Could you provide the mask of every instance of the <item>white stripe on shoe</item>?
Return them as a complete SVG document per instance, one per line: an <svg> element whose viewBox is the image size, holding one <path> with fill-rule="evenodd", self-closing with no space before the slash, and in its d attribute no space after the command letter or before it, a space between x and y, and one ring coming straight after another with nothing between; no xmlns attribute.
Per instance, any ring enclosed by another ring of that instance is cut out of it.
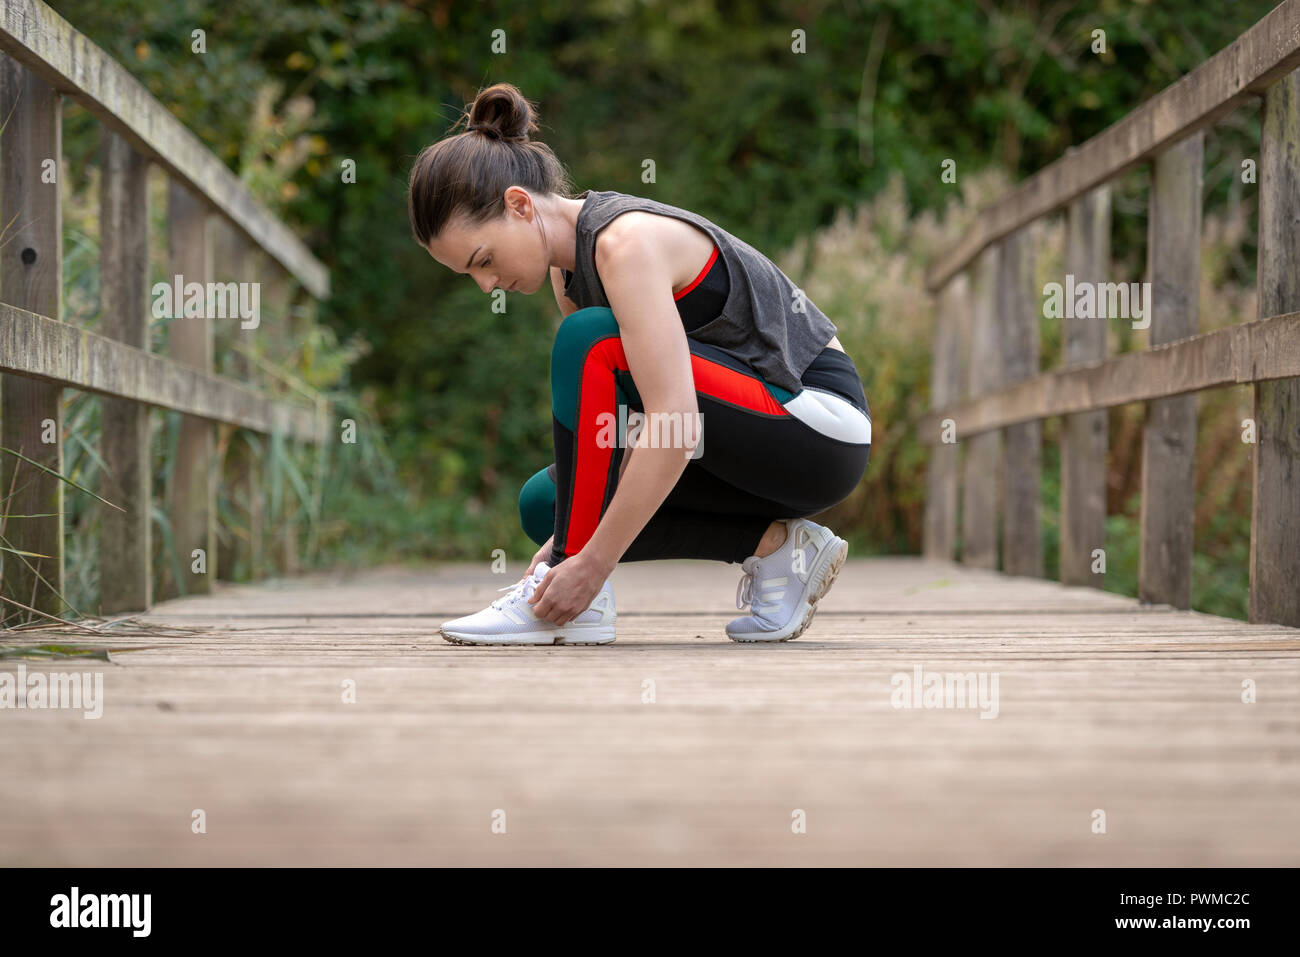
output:
<svg viewBox="0 0 1300 957"><path fill-rule="evenodd" d="M764 559L753 555L743 563L744 575L738 588L737 607L743 609L745 601L752 601L751 614L728 622L726 632L732 640L743 642L766 642L787 641L797 637L807 629L815 613L817 602L826 594L847 557L848 544L828 529L806 519L795 519L787 523L787 541L779 548ZM794 581L795 587L789 590L780 586ZM773 572L786 574L772 576Z"/></svg>

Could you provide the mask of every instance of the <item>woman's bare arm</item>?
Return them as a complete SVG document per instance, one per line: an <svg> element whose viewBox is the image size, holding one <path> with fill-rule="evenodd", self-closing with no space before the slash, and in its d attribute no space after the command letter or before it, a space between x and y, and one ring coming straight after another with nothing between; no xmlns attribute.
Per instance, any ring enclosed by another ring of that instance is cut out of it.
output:
<svg viewBox="0 0 1300 957"><path fill-rule="evenodd" d="M691 446L647 445L656 415L677 416L684 427L673 434L699 437L698 425L692 432L687 422L698 423L698 407L687 339L672 297L673 275L660 245L642 231L627 229L616 231L617 221L606 228L597 245L596 266L611 307L618 320L623 349L647 419L635 451L625 450L623 475L607 509L583 550L612 569L676 484L689 462Z"/></svg>
<svg viewBox="0 0 1300 957"><path fill-rule="evenodd" d="M564 293L563 274L559 267L550 267L551 279L556 300L561 312L562 317L566 317L578 309L577 305L570 300Z"/></svg>

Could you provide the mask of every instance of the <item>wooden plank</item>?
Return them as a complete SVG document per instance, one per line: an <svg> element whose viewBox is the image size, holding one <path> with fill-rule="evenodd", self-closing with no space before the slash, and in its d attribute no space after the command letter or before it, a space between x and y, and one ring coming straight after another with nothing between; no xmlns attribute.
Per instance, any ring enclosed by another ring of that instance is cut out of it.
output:
<svg viewBox="0 0 1300 957"><path fill-rule="evenodd" d="M1144 401L1226 385L1253 383L1300 376L1300 311L1205 333L1145 351L1128 353L1082 367L1043 374L1030 381L923 417L917 434L929 442L933 426L944 417L953 417L962 425L959 434L972 435L1020 422Z"/></svg>
<svg viewBox="0 0 1300 957"><path fill-rule="evenodd" d="M973 567L997 568L997 541L998 494L1002 461L1000 433L976 435L967 439L967 422L961 415L953 415L959 441L965 442L962 485L962 562ZM994 247L985 251L976 263L973 280L971 349L966 391L968 396L979 396L996 387L1000 379L999 325L996 313L999 249ZM924 438L932 443L938 435L938 417L934 417L930 426L933 431Z"/></svg>
<svg viewBox="0 0 1300 957"><path fill-rule="evenodd" d="M1139 597L1146 602L1190 608L1195 502L1196 395L1191 394L1153 400L1148 404L1143 439ZM1151 285L1149 337L1153 346L1193 336L1197 333L1203 181L1203 133L1197 133L1160 154L1154 163L1148 222L1148 268Z"/></svg>
<svg viewBox="0 0 1300 957"><path fill-rule="evenodd" d="M265 434L278 429L310 442L321 441L326 433L311 406L271 398L228 379L209 374L71 325L0 302L0 371L62 384L103 395L126 398L218 422L227 422Z"/></svg>
<svg viewBox="0 0 1300 957"><path fill-rule="evenodd" d="M210 592L218 570L215 505L217 470L214 424L203 419L182 415L168 489L168 511L174 547L180 564L182 580L178 582L169 574L166 595ZM169 179L168 231L169 264L168 275L181 275L183 285L191 282L206 283L213 278L207 207L186 186ZM169 347L173 360L210 374L213 363L211 319L205 316L184 317L178 307L169 327Z"/></svg>
<svg viewBox="0 0 1300 957"><path fill-rule="evenodd" d="M1002 568L1008 574L1042 577L1044 562L1040 531L1041 511L1041 422L1031 421L1010 426L1003 430L1003 507ZM1007 236L1000 244L997 301L1002 363L1000 386L1032 378L1039 371L1039 305L1041 300L1035 287L1032 226Z"/></svg>
<svg viewBox="0 0 1300 957"><path fill-rule="evenodd" d="M151 504L152 462L149 406L108 395L101 400L100 454L104 463L101 495L125 511L102 507L99 550L101 614L109 614L145 610L152 604L152 523ZM100 304L103 335L145 352L149 350L151 305L148 297L149 273L149 211L147 181L149 163L111 130L102 129L100 158L101 178L100 209Z"/></svg>
<svg viewBox="0 0 1300 957"><path fill-rule="evenodd" d="M77 101L107 126L221 212L293 274L318 298L329 295L328 272L289 228L265 210L226 165L147 91L128 71L40 0L8 0L0 6L0 52L8 54L44 81Z"/></svg>
<svg viewBox="0 0 1300 957"><path fill-rule="evenodd" d="M483 608L505 582L482 562L319 575L277 587L235 586L159 606L146 616L147 636L126 634L114 644L154 646L103 668L104 720L86 721L78 711L5 711L0 767L39 768L40 774L0 774L0 866L236 866L494 864L1175 866L1300 865L1300 762L1278 759L1300 751L1300 632L1189 612L1148 609L1116 594L906 558L849 559L806 634L787 646L739 648L722 633L734 610L736 566L700 561L623 563L612 573L619 611L617 642L601 648L477 648L452 646L435 635L438 622ZM977 701L964 708L898 707L895 690L922 675L997 677L998 717L983 720ZM210 840L177 824L177 809L206 808ZM1251 788L1230 772L1245 767L1269 768ZM1239 703L1244 675L1259 685L1258 702ZM1094 807L1106 810L1107 834L1092 833ZM790 833L795 808L806 812L807 834ZM600 794L576 816L574 794ZM330 787L303 777L327 767ZM500 808L507 832L491 832ZM219 807L194 795L220 794Z"/></svg>
<svg viewBox="0 0 1300 957"><path fill-rule="evenodd" d="M1065 415L1061 433L1061 489L1059 557L1060 579L1065 584L1102 587L1105 573L1095 573L1094 550L1105 548L1106 478L1108 443L1108 413L1104 410ZM1078 281L1105 283L1110 272L1111 186L1103 184L1073 202L1068 210L1066 268ZM1106 359L1108 326L1100 320L1064 317L1064 368Z"/></svg>
<svg viewBox="0 0 1300 957"><path fill-rule="evenodd" d="M62 269L60 188L56 179L61 175L61 102L57 92L9 58L0 54L0 109L7 120L0 142L0 219L6 234L0 248L0 298L19 307L58 316L60 307ZM64 612L63 482L9 453L0 453L0 495L4 495L4 537L9 547L32 553L32 558L3 553L3 596L55 616ZM0 435L5 447L61 474L63 428L60 386L5 375L0 393ZM7 601L0 616L10 621L21 621L29 614Z"/></svg>
<svg viewBox="0 0 1300 957"><path fill-rule="evenodd" d="M1051 164L981 211L975 222L957 244L934 261L927 273L927 287L933 292L972 260L981 250L1019 228L1062 207L1089 190L1116 177L1186 137L1213 124L1242 103L1268 89L1276 81L1300 66L1300 0L1285 0L1223 50L1112 125Z"/></svg>
<svg viewBox="0 0 1300 957"><path fill-rule="evenodd" d="M932 408L943 408L958 399L964 387L965 373L962 364L962 338L969 324L970 284L965 274L959 274L940 291L936 312L931 389ZM927 476L927 490L922 552L929 559L952 560L956 554L957 540L959 455L957 442L945 443L941 441L931 447Z"/></svg>
<svg viewBox="0 0 1300 957"><path fill-rule="evenodd" d="M1250 619L1300 626L1300 377L1256 384L1253 415L1258 433L1253 458ZM1265 96L1262 119L1259 196L1258 307L1261 315L1287 310L1300 310L1300 75L1299 71L1278 82ZM1294 355L1296 338L1286 344Z"/></svg>

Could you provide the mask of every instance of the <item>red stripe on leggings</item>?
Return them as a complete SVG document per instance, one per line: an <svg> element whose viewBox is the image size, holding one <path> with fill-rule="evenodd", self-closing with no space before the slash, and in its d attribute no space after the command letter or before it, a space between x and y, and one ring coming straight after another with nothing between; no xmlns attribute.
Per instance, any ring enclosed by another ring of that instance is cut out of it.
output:
<svg viewBox="0 0 1300 957"><path fill-rule="evenodd" d="M589 540L597 527L614 449L598 447L597 438L602 429L601 413L610 413L617 422L617 397L614 374L616 370L630 372L620 337L610 336L595 343L588 351L582 366L575 439L576 459L564 552L566 558L576 554ZM696 392L753 411L771 415L788 416L788 412L770 393L761 379L692 353L690 358Z"/></svg>

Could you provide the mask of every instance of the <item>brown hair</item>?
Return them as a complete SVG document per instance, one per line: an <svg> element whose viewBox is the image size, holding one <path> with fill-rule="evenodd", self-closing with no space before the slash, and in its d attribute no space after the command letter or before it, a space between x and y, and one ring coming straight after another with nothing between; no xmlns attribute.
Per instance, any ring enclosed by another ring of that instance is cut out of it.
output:
<svg viewBox="0 0 1300 957"><path fill-rule="evenodd" d="M546 144L528 139L528 133L537 131L535 108L512 83L497 83L479 92L465 117L466 130L425 147L418 155L411 170L408 185L408 210L414 238L424 247L455 217L462 217L469 226L478 226L505 212L504 191L514 184L538 194L558 194L572 199L573 187L561 163Z"/></svg>

